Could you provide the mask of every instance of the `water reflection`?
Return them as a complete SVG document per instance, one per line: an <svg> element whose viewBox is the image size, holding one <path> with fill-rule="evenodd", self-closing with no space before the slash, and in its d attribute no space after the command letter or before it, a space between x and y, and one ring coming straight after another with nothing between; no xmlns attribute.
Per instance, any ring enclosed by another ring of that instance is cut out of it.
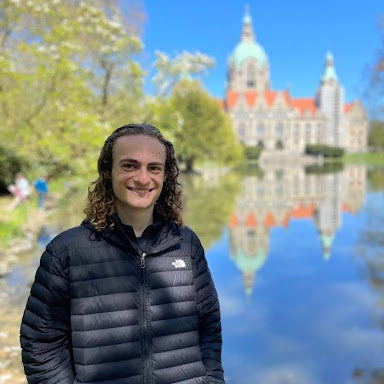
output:
<svg viewBox="0 0 384 384"><path fill-rule="evenodd" d="M356 214L364 203L366 187L366 168L362 166L349 166L343 172L320 174L306 172L303 167L291 167L283 169L266 169L262 177L254 176L245 176L242 181L242 190L237 199L236 207L229 219L228 224L230 251L230 256L242 273L246 292L251 295L256 273L265 263L269 254L271 231L275 228L283 228L289 230L290 223L295 220L309 219L317 229L318 237L315 242L321 246L322 256L325 260L329 259L333 242L337 231L342 226L342 214L346 212ZM293 247L299 244L300 239L296 239L290 246Z"/></svg>
<svg viewBox="0 0 384 384"><path fill-rule="evenodd" d="M336 172L325 173L297 168L264 170L262 177L249 175L242 178L242 188L235 199L234 208L222 230L222 236L213 243L207 253L222 303L224 346L223 355L227 383L245 384L254 383L278 384L283 383L308 384L343 383L383 383L384 354L383 317L381 306L384 291L376 288L384 285L383 264L376 246L378 239L383 238L384 208L383 184L379 193L367 191L367 168L360 166L350 166ZM363 234L372 233L372 221L376 223L375 244Z"/></svg>

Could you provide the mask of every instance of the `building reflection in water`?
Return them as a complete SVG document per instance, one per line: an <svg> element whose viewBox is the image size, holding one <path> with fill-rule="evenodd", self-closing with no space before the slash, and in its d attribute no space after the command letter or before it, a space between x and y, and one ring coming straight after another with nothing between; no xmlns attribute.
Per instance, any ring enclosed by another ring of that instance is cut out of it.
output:
<svg viewBox="0 0 384 384"><path fill-rule="evenodd" d="M267 261L270 247L271 230L276 227L288 228L290 221L300 219L308 219L312 220L318 231L319 240L323 250L323 258L327 261L331 256L332 243L336 233L342 227L342 213L347 212L356 214L365 201L366 185L366 166L348 166L341 171L322 174L307 172L303 166L291 166L283 169L271 167L263 170L263 176L245 176L243 180L242 191L237 198L236 207L230 218L228 223L230 250L230 256L242 273L246 294L251 295L257 273Z"/></svg>

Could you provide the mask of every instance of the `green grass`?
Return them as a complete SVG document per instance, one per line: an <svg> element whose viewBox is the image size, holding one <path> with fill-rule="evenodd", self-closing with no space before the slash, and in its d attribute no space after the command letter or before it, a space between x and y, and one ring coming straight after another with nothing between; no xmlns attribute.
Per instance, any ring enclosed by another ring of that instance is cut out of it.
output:
<svg viewBox="0 0 384 384"><path fill-rule="evenodd" d="M6 198L7 199L3 199L0 205L3 211L0 217L0 242L1 248L6 247L10 240L21 235L25 229L25 225L28 220L28 214L30 202L23 203L19 205L19 206L12 210L7 210L6 207L10 202L10 199Z"/></svg>
<svg viewBox="0 0 384 384"><path fill-rule="evenodd" d="M343 158L343 162L347 164L354 164L375 165L383 165L384 167L384 152L374 152L370 153L361 153L349 154L345 154Z"/></svg>

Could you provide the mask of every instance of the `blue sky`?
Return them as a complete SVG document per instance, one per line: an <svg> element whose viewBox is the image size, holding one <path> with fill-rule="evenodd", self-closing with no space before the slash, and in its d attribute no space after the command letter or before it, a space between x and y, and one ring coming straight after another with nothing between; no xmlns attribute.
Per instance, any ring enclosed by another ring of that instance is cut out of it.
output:
<svg viewBox="0 0 384 384"><path fill-rule="evenodd" d="M147 18L144 28L143 39L146 53L150 55L149 59L153 61L155 50L160 50L172 56L185 50L192 52L199 51L215 58L217 64L202 79L208 91L216 97L223 98L225 91L225 84L228 58L239 41L243 17L246 5L249 7L257 42L262 45L269 59L272 89L281 90L289 87L292 97L313 97L321 77L327 52L331 52L334 57L336 72L346 92L346 101L351 101L362 96L366 88L366 71L374 62L380 47L380 32L378 26L378 14L384 14L384 0L328 0L316 1L294 0L247 1L229 0L144 0L144 8Z"/></svg>

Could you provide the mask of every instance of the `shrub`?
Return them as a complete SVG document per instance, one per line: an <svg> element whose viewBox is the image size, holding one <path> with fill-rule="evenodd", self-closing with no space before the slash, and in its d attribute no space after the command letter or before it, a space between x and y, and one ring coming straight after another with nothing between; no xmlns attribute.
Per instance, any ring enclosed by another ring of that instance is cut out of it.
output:
<svg viewBox="0 0 384 384"><path fill-rule="evenodd" d="M344 151L342 148L338 147L334 147L326 145L319 144L317 145L307 145L306 148L306 154L316 156L323 155L325 159L326 158L340 158L344 155Z"/></svg>

